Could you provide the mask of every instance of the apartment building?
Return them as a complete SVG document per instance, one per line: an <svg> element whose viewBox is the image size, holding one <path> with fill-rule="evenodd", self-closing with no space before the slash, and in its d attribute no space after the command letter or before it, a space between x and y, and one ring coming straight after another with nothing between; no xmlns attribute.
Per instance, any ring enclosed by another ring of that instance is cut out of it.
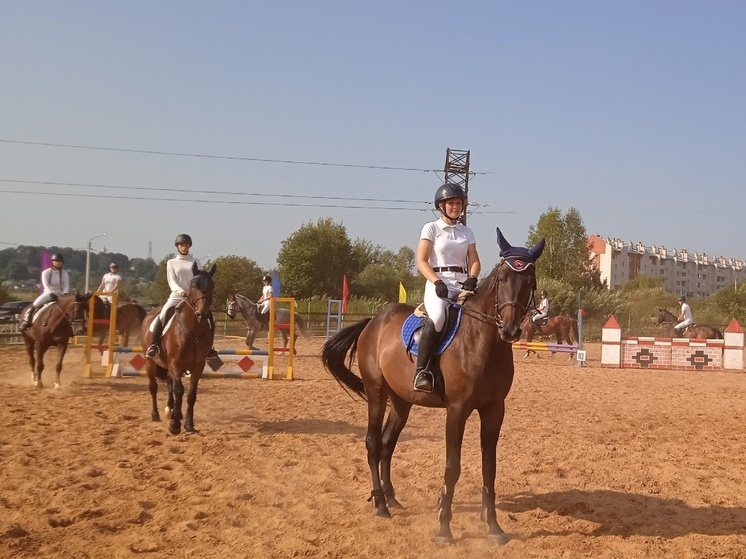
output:
<svg viewBox="0 0 746 559"><path fill-rule="evenodd" d="M606 280L610 289L616 289L639 275L658 276L663 277L665 289L671 292L693 298L705 297L726 287L739 284L746 279L746 267L744 261L720 256L712 257L705 254L689 253L686 249L676 250L669 250L662 246L646 246L641 243L625 243L619 239L613 238L604 239L597 235L590 235L589 240L592 255L596 268L601 272L601 281Z"/></svg>

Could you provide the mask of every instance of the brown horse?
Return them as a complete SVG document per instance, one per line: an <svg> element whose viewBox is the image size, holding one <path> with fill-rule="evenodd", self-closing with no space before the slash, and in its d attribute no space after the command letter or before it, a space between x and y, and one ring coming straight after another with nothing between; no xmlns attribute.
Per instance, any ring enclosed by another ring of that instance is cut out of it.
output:
<svg viewBox="0 0 746 559"><path fill-rule="evenodd" d="M63 360L68 346L69 340L72 336L85 334L88 303L91 295L70 294L61 296L54 302L43 307L36 312L32 325L24 329L22 333L32 371L32 382L34 386L39 388L43 387L41 376L44 369L44 355L50 346L56 346L57 350L56 377L54 387L59 388Z"/></svg>
<svg viewBox="0 0 746 559"><path fill-rule="evenodd" d="M248 329L246 337L245 344L252 349L256 349L253 344L259 331L267 329L267 325L260 320L257 305L247 297L239 294L229 294L229 300L227 312L228 317L232 319L240 312ZM299 313L295 312L295 320L296 340L298 333L306 339L310 337L305 328L305 321ZM277 308L275 312L275 319L278 324L289 324L290 320L290 309ZM283 340L283 347L287 347L288 343L288 329L283 328L279 329Z"/></svg>
<svg viewBox="0 0 746 559"><path fill-rule="evenodd" d="M501 544L509 540L497 521L495 506L496 448L505 412L505 399L511 389L514 373L512 343L520 338L520 323L533 299L536 282L535 261L544 249L544 239L531 249L510 246L497 229L497 237L503 259L480 285L479 292L464 303L460 328L440 359L435 391L427 393L413 391L414 363L401 338L402 325L414 309L410 305L396 304L385 308L374 317L344 328L326 342L322 351L322 361L327 370L343 385L368 401L367 457L372 479L371 499L380 517L390 517L389 507L400 508L391 480L391 460L398 439L413 405L446 408L446 442L445 485L438 502L440 527L435 542L450 543L453 539L450 528L454 489L461 473L460 457L465 424L474 409L478 411L481 423L482 477L482 519L487 521L489 540ZM350 365L357 356L360 377L348 369ZM384 424L387 401L392 404Z"/></svg>
<svg viewBox="0 0 746 559"><path fill-rule="evenodd" d="M117 305L117 319L116 330L122 337L122 346L129 346L129 340L130 336L133 332L137 332L137 328L141 325L145 317L146 313L145 309L136 303L132 302L126 302ZM108 335L109 329L108 325L103 324L99 324L96 329L99 333L99 337L98 346L103 346L104 338ZM110 314L109 307L107 306L102 316L96 316L96 318L109 318Z"/></svg>
<svg viewBox="0 0 746 559"><path fill-rule="evenodd" d="M170 413L169 433L177 434L181 431L182 403L184 392L182 377L188 374L190 381L186 416L184 424L185 430L190 433L195 433L193 413L197 395L198 384L213 344L215 329L215 323L210 309L213 297L215 264L207 271L199 270L195 261L192 269L194 276L191 281L185 300L175 307L173 317L165 327L162 335L160 352L157 358L146 358L146 368L149 379L149 388L152 399L152 421L160 421L156 400L159 381L167 384L169 392L166 413ZM149 326L160 311L161 307L156 307L147 314L141 328L142 345L147 347L152 337Z"/></svg>
<svg viewBox="0 0 746 559"><path fill-rule="evenodd" d="M530 343L535 335L544 336L549 336L554 335L557 344L572 344L578 342L578 327L577 320L571 317L562 315L552 316L547 319L545 319L546 323L539 326L531 320L535 312L526 315L522 321L521 328L526 337L526 341ZM538 352L529 349L524 356L524 358L533 353L538 357ZM573 359L575 354L570 354L569 359ZM551 352L551 357L555 354Z"/></svg>
<svg viewBox="0 0 746 559"><path fill-rule="evenodd" d="M663 325L667 330L668 337L683 337L691 339L723 339L723 334L717 327L705 324L694 324L686 328L683 334L675 330L675 325L680 322L676 315L665 309L659 308L659 312L655 323L659 326Z"/></svg>

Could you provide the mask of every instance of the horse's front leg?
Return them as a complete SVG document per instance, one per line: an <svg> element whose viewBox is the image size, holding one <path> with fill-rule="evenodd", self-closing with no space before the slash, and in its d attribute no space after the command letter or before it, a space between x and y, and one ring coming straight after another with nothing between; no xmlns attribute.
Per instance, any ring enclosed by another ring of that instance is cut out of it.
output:
<svg viewBox="0 0 746 559"><path fill-rule="evenodd" d="M367 457L372 480L372 489L370 499L376 508L376 516L388 518L391 516L387 506L385 495L381 484L380 471L382 444L382 428L388 396L384 388L379 388L378 393L368 394L368 426L366 440Z"/></svg>
<svg viewBox="0 0 746 559"><path fill-rule="evenodd" d="M179 434L181 430L182 410L182 406L184 391L184 386L182 380L182 372L178 371L169 371L172 380L171 385L171 392L170 401L173 397L173 404L169 426L169 432L174 435Z"/></svg>
<svg viewBox="0 0 746 559"><path fill-rule="evenodd" d="M35 341L27 337L24 337L24 341L26 348L30 366L32 373L32 384L34 384L36 376L35 373L36 362L35 351Z"/></svg>
<svg viewBox="0 0 746 559"><path fill-rule="evenodd" d="M152 404L151 417L151 421L160 421L160 416L157 405L157 396L158 390L157 375L157 367L153 361L149 359L147 360L146 369L149 380L149 391L151 395Z"/></svg>
<svg viewBox="0 0 746 559"><path fill-rule="evenodd" d="M38 343L36 350L36 366L33 372L33 383L35 387L39 388L43 388L43 384L41 378L42 373L44 369L44 354L48 348L47 344Z"/></svg>
<svg viewBox="0 0 746 559"><path fill-rule="evenodd" d="M481 519L488 523L488 538L491 542L501 545L507 543L508 538L497 522L495 503L495 485L497 460L496 449L505 409L504 403L479 410L480 420L480 440L482 452L482 468L483 480L481 514Z"/></svg>
<svg viewBox="0 0 746 559"><path fill-rule="evenodd" d="M386 422L383 427L382 440L381 465L381 475L382 487L387 504L389 508L403 508L396 498L394 488L391 479L391 467L392 457L400 434L407 422L412 405L392 393L390 396L392 404Z"/></svg>
<svg viewBox="0 0 746 559"><path fill-rule="evenodd" d="M466 421L471 411L455 406L449 406L447 410L446 425L446 461L444 477L445 485L441 493L438 503L438 516L440 523L440 528L434 542L441 544L452 544L453 538L450 528L450 524L452 517L452 505L455 487L461 472L461 451L465 426Z"/></svg>
<svg viewBox="0 0 746 559"><path fill-rule="evenodd" d="M184 425L186 433L198 433L194 426L194 407L197 397L198 384L202 374L204 367L203 368L191 372L190 379L190 387L187 399L187 408Z"/></svg>
<svg viewBox="0 0 746 559"><path fill-rule="evenodd" d="M56 380L54 386L55 390L56 389L60 388L61 384L60 380L64 357L66 353L68 345L69 340L62 343L57 346L57 361L55 371L56 369Z"/></svg>

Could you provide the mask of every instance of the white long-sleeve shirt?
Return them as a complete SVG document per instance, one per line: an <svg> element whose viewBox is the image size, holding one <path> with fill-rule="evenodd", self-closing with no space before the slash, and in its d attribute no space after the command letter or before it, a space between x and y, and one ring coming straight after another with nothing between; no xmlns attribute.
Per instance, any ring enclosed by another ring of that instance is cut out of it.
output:
<svg viewBox="0 0 746 559"><path fill-rule="evenodd" d="M189 289L191 281L193 277L192 267L195 261L194 257L190 254L185 255L178 255L171 259L167 263L167 278L168 284L171 290L171 297L182 297L182 291L187 292Z"/></svg>
<svg viewBox="0 0 746 559"><path fill-rule="evenodd" d="M63 268L57 270L52 267L42 271L41 278L44 294L49 294L54 293L58 295L68 294L70 289L68 272Z"/></svg>

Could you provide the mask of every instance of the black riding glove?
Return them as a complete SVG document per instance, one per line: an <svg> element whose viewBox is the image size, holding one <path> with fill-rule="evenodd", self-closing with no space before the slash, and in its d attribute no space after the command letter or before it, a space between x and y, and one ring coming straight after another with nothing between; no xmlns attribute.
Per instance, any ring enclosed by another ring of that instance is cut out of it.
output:
<svg viewBox="0 0 746 559"><path fill-rule="evenodd" d="M470 291L476 293L477 287L477 278L473 276L469 276L463 283L462 285L464 290Z"/></svg>
<svg viewBox="0 0 746 559"><path fill-rule="evenodd" d="M448 288L442 280L438 280L434 283L436 295L440 298L445 299L449 296Z"/></svg>

